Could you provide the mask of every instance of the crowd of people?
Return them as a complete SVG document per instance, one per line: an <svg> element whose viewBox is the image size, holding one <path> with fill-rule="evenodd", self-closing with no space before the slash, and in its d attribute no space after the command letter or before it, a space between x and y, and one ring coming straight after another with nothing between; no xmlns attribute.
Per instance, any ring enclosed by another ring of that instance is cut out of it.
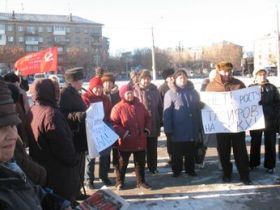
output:
<svg viewBox="0 0 280 210"><path fill-rule="evenodd" d="M61 89L56 78L38 79L32 83L29 89L32 96L32 104L28 103L26 92L29 86L21 86L21 78L14 73L9 73L2 78L0 84L0 209L70 209L77 204L76 200L85 198L84 182L89 189L94 189L96 159L88 156L87 149L86 122L86 111L91 103L102 102L104 111L104 122L119 135L119 139L111 146L101 152L99 159L99 178L104 185L111 186L113 181L108 176L111 162L115 170L115 185L118 190L125 189L125 176L131 154L134 160L136 181L136 187L149 190L154 188L147 183L145 176L146 172L155 175L159 173L157 166L158 160L157 152L158 140L162 125L166 136L167 150L173 178L180 177L183 171L190 176L198 176L195 170L197 143L203 136L205 149L210 141L216 141L218 154L223 174L222 178L224 182L231 182L232 173L231 152L232 147L236 165L240 176L240 181L247 185L252 184L250 177L250 171L260 166L261 160L260 148L263 134L265 148L264 165L268 173L273 173L276 166L276 135L279 130L280 97L277 88L267 80L267 69L258 69L254 71L254 82L249 86L259 86L261 91L261 99L259 103L263 108L265 123L264 129L250 131L251 145L249 156L246 147L245 132L229 133L205 134L203 130L201 112L205 104L201 102L199 93L184 70L170 68L163 71L164 83L158 88L152 81L151 72L146 69L131 73L131 81L119 88L115 83L114 75L100 67L96 68L96 74L90 81L87 89L83 89L83 68L66 69L65 75L66 85ZM226 92L246 88L243 82L233 77L233 64L221 61L202 84L201 91L218 92Z"/></svg>

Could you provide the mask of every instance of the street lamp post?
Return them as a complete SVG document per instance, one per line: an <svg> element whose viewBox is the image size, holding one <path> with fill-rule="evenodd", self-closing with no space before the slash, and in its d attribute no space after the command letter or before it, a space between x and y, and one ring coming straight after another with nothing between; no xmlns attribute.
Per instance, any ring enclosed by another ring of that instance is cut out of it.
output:
<svg viewBox="0 0 280 210"><path fill-rule="evenodd" d="M152 36L152 70L153 80L156 80L156 68L155 53L155 49L154 40L153 27L151 28Z"/></svg>

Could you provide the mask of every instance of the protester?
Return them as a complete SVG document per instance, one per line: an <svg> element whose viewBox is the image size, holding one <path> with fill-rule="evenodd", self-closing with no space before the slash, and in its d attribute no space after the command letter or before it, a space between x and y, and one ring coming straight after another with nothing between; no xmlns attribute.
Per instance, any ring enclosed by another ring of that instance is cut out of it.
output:
<svg viewBox="0 0 280 210"><path fill-rule="evenodd" d="M129 74L130 80L129 84L133 86L134 86L134 85L139 83L139 72L135 70L132 70Z"/></svg>
<svg viewBox="0 0 280 210"><path fill-rule="evenodd" d="M164 83L160 85L159 89L158 89L160 93L163 104L164 104L164 96L165 94L169 89L174 87L174 72L175 72L173 68L167 68L169 69L165 69L162 73L162 76L164 80ZM167 151L169 158L168 163L171 164L171 156L172 158L171 151L171 142L167 135L166 137L167 138L166 143Z"/></svg>
<svg viewBox="0 0 280 210"><path fill-rule="evenodd" d="M105 71L103 67L99 66L95 68L95 76L101 78L103 76L104 72Z"/></svg>
<svg viewBox="0 0 280 210"><path fill-rule="evenodd" d="M250 131L251 140L250 157L250 168L253 169L257 168L260 164L260 153L262 138L263 133L264 135L265 154L264 159L264 167L267 169L266 172L270 173L274 172L276 161L276 143L277 121L277 117L280 112L280 96L278 91L276 87L267 80L267 73L266 69L256 69L253 73L255 77L254 83L248 86L259 86L261 91L261 99L260 104L262 104L265 121L265 129L254 130Z"/></svg>
<svg viewBox="0 0 280 210"><path fill-rule="evenodd" d="M79 162L77 167L80 173L80 185L78 189L77 189L79 194L80 192L81 185L84 181L85 169L85 153L87 150L87 144L86 131L85 124L86 112L85 112L87 108L81 97L80 92L82 88L84 75L83 74L83 68L79 67L69 69L65 71L66 86L61 90L60 109L64 115L72 132L73 140L76 152L79 154Z"/></svg>
<svg viewBox="0 0 280 210"><path fill-rule="evenodd" d="M245 132L240 132L236 133L216 133L217 141L218 151L223 170L223 182L230 182L232 177L232 164L230 160L231 148L232 146L236 165L240 176L240 180L245 184L251 184L251 181L249 177L249 163L248 154L246 149L245 138ZM220 62L217 66L217 71L218 73L213 81L208 84L205 91L216 92L224 92L236 90L240 89L245 88L245 85L239 80L233 77L232 74L233 65L228 62Z"/></svg>
<svg viewBox="0 0 280 210"><path fill-rule="evenodd" d="M110 126L110 115L112 107L111 103L109 99L106 95L103 94L103 85L102 81L100 77L95 77L91 79L89 83L89 87L86 93L82 95L83 100L85 103L87 107L89 107L91 103L101 102L103 103L104 113L104 120L103 118L104 123ZM110 167L110 154L111 148L109 148L102 152L101 151L101 155L99 159L99 177L102 181L103 184L109 186L112 184L108 176L109 171ZM87 186L92 189L94 188L94 182L95 176L94 178L95 164L95 159L88 156L87 155L86 177Z"/></svg>
<svg viewBox="0 0 280 210"><path fill-rule="evenodd" d="M121 87L119 93L122 100L113 107L111 115L111 119L115 130L120 137L118 144L119 153L120 157L118 165L116 171L116 186L118 190L122 190L124 188L124 184L126 171L129 161L130 155L133 154L137 186L139 188L148 189L152 188L146 183L145 178L145 152L147 144L147 137L150 133L151 123L149 114L144 106L133 94L133 88L128 84Z"/></svg>
<svg viewBox="0 0 280 210"><path fill-rule="evenodd" d="M199 97L198 92L194 89L193 84L189 83L187 73L183 70L180 69L175 72L174 76L175 82L175 86L166 92L164 99L164 111L163 118L164 130L166 134L170 139L172 143L172 165L173 177L179 177L183 169L183 164L186 174L192 176L197 176L195 169L195 141L198 137L199 125L199 112L202 106Z"/></svg>
<svg viewBox="0 0 280 210"><path fill-rule="evenodd" d="M111 102L112 106L113 106L119 102L121 100L119 96L118 86L115 83L115 79L113 74L108 72L109 73L104 73L101 79L103 83L103 89L104 95L106 95L109 99ZM119 157L117 148L113 146L112 151L113 156L112 160L113 166L116 166L118 163Z"/></svg>
<svg viewBox="0 0 280 210"><path fill-rule="evenodd" d="M13 159L14 152L18 136L16 126L20 121L16 114L15 105L11 97L9 89L3 81L0 81L0 152L0 210L19 210L42 209L47 210L51 209L55 210L72 209L69 202L43 190L40 186L35 186L29 179L29 178L17 164Z"/></svg>
<svg viewBox="0 0 280 210"><path fill-rule="evenodd" d="M146 152L147 158L147 165L148 169L151 174L158 174L157 165L157 154L158 138L160 134L160 130L162 119L163 106L160 94L156 86L150 82L152 78L149 70L145 69L140 72L139 79L139 84L134 85L134 95L143 103L149 114L151 118L151 132L147 138L147 148Z"/></svg>
<svg viewBox="0 0 280 210"><path fill-rule="evenodd" d="M46 168L48 176L47 179L47 187L53 189L55 193L73 202L76 196L80 181L79 176L79 171L77 170L78 158L74 145L71 131L64 116L58 109L59 89L59 85L48 79L37 79L31 87L32 100L35 102L27 116L27 129L29 136L29 153L33 160Z"/></svg>

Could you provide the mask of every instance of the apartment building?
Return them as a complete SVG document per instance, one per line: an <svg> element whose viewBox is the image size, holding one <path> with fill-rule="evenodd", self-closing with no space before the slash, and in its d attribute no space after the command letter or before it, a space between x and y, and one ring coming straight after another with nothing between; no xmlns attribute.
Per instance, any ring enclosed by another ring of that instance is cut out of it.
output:
<svg viewBox="0 0 280 210"><path fill-rule="evenodd" d="M36 14L20 14L13 12L11 13L0 13L0 47L3 46L13 47L14 46L22 48L26 53L30 52L34 52L54 46L58 47L59 54L62 55L74 49L86 52L92 59L91 66L101 65L108 58L109 42L108 38L102 36L102 24L76 16L71 15L58 15ZM63 64L63 56L59 56L59 64Z"/></svg>

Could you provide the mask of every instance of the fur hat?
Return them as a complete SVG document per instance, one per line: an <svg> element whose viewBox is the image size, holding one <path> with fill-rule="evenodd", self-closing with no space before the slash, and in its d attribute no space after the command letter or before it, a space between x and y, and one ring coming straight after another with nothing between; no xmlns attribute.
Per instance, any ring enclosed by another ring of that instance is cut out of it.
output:
<svg viewBox="0 0 280 210"><path fill-rule="evenodd" d="M22 122L20 120L16 111L16 106L12 98L10 89L8 87L5 83L5 82L0 80L0 127L3 127L11 125L16 125Z"/></svg>
<svg viewBox="0 0 280 210"><path fill-rule="evenodd" d="M66 70L64 75L66 82L70 83L75 81L82 80L84 77L83 72L83 68L81 67L77 67L70 69Z"/></svg>
<svg viewBox="0 0 280 210"><path fill-rule="evenodd" d="M221 61L223 62L219 62L217 65L217 67L218 71L223 70L228 71L232 71L233 67L233 64L229 62Z"/></svg>
<svg viewBox="0 0 280 210"><path fill-rule="evenodd" d="M89 85L89 90L91 90L96 87L98 86L102 86L103 88L103 83L100 77L96 76L97 77L94 77L90 80Z"/></svg>
<svg viewBox="0 0 280 210"><path fill-rule="evenodd" d="M13 83L18 82L20 82L20 79L15 73L11 72L9 74L8 72L5 76L4 74L4 81Z"/></svg>
<svg viewBox="0 0 280 210"><path fill-rule="evenodd" d="M185 75L187 77L188 77L187 72L183 69L179 69L175 71L174 76L175 80L178 76Z"/></svg>
<svg viewBox="0 0 280 210"><path fill-rule="evenodd" d="M115 80L113 73L109 72L106 73L105 72L101 78L102 82L109 81L113 82L114 84Z"/></svg>
<svg viewBox="0 0 280 210"><path fill-rule="evenodd" d="M165 69L162 73L162 76L165 81L168 77L169 77L174 75L174 71L175 72L173 68L167 68L169 69Z"/></svg>
<svg viewBox="0 0 280 210"><path fill-rule="evenodd" d="M151 70L145 69L144 69L140 72L139 76L139 80L140 80L144 77L148 77L152 78L150 71Z"/></svg>
<svg viewBox="0 0 280 210"><path fill-rule="evenodd" d="M264 68L259 68L261 69L255 69L253 72L253 76L257 77L256 76L259 71L265 71L266 73L267 74L268 74L268 70Z"/></svg>
<svg viewBox="0 0 280 210"><path fill-rule="evenodd" d="M133 87L128 83L129 84L126 84L122 86L121 87L119 90L119 94L120 98L122 98L123 99L126 92L129 91L133 91Z"/></svg>

